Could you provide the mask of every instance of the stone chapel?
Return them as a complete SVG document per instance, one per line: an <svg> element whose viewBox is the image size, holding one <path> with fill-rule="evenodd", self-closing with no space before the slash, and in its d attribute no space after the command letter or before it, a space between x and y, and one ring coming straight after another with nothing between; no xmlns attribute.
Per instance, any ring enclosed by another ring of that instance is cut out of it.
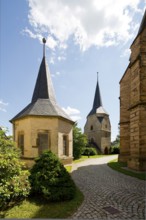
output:
<svg viewBox="0 0 146 220"><path fill-rule="evenodd" d="M17 146L21 149L22 153L22 158L26 163L27 166L31 166L34 162L34 158L38 156L45 150L50 150L54 153L61 159L64 164L71 163L73 158L73 143L72 130L74 122L70 118L57 104L54 91L50 73L46 60L45 53L45 45L46 41L43 37L43 45L44 45L42 62L40 66L31 102L20 112L13 118L9 121L13 124L13 132L14 140Z"/></svg>
<svg viewBox="0 0 146 220"><path fill-rule="evenodd" d="M120 82L120 150L119 161L123 162L127 162L129 168L136 170L140 170L142 171L146 170L146 11L145 11L138 33L132 44L130 48L131 50L130 61L128 66Z"/></svg>
<svg viewBox="0 0 146 220"><path fill-rule="evenodd" d="M103 107L100 92L99 84L98 79L98 75L97 77L97 82L94 99L92 110L89 113L87 117L87 120L84 128L84 132L88 139L88 142L95 146L97 150L104 154L108 154L111 143L111 128L109 116L108 114Z"/></svg>

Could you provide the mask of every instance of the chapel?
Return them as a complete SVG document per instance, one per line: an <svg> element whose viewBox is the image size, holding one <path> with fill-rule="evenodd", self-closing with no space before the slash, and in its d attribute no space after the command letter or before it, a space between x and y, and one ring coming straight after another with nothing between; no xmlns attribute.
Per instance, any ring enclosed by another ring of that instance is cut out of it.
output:
<svg viewBox="0 0 146 220"><path fill-rule="evenodd" d="M74 122L71 119L62 109L57 103L49 69L46 59L45 52L45 45L46 41L43 37L43 57L40 66L34 90L31 101L27 106L14 117L10 121L13 126L13 136L17 146L21 149L22 155L22 159L26 164L28 166L32 166L34 162L34 158L38 157L45 150L50 150L58 156L64 165L65 164L72 163L73 155L73 136L72 131Z"/></svg>
<svg viewBox="0 0 146 220"><path fill-rule="evenodd" d="M91 144L99 151L104 154L108 154L109 152L110 147L111 143L111 128L109 116L105 109L103 107L102 102L99 85L98 76L97 74L97 82L96 86L94 99L93 104L93 106L91 110L87 116L87 120L85 125L84 128L84 132L87 137L89 144Z"/></svg>
<svg viewBox="0 0 146 220"><path fill-rule="evenodd" d="M131 48L131 53L129 61L130 61L128 66L125 72L120 81L120 141L120 149L119 162L127 162L129 168L140 171L146 170L146 10L142 20L136 37L131 45L130 50Z"/></svg>

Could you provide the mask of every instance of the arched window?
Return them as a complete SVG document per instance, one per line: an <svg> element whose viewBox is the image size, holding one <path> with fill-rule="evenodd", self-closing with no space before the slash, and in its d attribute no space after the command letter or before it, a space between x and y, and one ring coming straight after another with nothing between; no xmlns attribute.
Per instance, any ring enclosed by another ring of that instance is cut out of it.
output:
<svg viewBox="0 0 146 220"><path fill-rule="evenodd" d="M93 125L91 125L90 130L93 130Z"/></svg>
<svg viewBox="0 0 146 220"><path fill-rule="evenodd" d="M68 141L68 136L67 135L63 135L63 155L64 155L68 156L69 152L69 148L68 150L69 146Z"/></svg>

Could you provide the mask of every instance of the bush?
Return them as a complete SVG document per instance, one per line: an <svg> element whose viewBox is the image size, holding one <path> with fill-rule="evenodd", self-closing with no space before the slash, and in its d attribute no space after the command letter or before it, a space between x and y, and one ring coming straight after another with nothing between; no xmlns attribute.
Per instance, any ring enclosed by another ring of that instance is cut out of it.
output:
<svg viewBox="0 0 146 220"><path fill-rule="evenodd" d="M83 154L83 155L88 156L98 155L97 154L97 152L95 148L92 148L88 147L84 149Z"/></svg>
<svg viewBox="0 0 146 220"><path fill-rule="evenodd" d="M18 149L14 147L14 144L10 138L6 137L4 131L0 130L0 210L3 210L21 201L26 197L28 196L30 189L30 185L28 179L28 175L29 175L28 171L24 171L23 169L23 165L20 161L19 159L20 157L20 153Z"/></svg>
<svg viewBox="0 0 146 220"><path fill-rule="evenodd" d="M110 152L112 154L119 154L120 152L120 150L119 145L113 145L112 147L111 145Z"/></svg>
<svg viewBox="0 0 146 220"><path fill-rule="evenodd" d="M58 201L69 200L73 199L75 194L76 188L74 183L69 174L59 160L56 155L55 155L50 151L44 151L42 155L34 161L36 161L36 162L32 168L31 170L30 181L32 189L31 193L38 196L38 194L50 201Z"/></svg>

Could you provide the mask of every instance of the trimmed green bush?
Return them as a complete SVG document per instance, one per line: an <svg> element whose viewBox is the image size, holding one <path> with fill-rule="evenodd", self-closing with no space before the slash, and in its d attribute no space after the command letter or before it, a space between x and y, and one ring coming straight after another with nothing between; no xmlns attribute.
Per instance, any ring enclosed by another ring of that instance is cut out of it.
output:
<svg viewBox="0 0 146 220"><path fill-rule="evenodd" d="M88 156L98 155L97 154L97 152L95 148L92 148L88 147L84 149L83 154L83 155Z"/></svg>
<svg viewBox="0 0 146 220"><path fill-rule="evenodd" d="M60 201L69 200L73 199L76 191L76 188L74 183L69 174L59 160L55 154L54 154L50 151L44 151L42 155L34 161L36 162L30 171L31 175L30 176L30 181L32 189L31 193L38 196L39 195L50 201Z"/></svg>
<svg viewBox="0 0 146 220"><path fill-rule="evenodd" d="M0 130L0 210L3 210L21 201L26 197L29 195L30 187L30 185L28 179L29 174L28 171L24 171L23 169L23 165L20 161L20 152L16 147L15 149L14 144L12 140L5 135L4 131Z"/></svg>

